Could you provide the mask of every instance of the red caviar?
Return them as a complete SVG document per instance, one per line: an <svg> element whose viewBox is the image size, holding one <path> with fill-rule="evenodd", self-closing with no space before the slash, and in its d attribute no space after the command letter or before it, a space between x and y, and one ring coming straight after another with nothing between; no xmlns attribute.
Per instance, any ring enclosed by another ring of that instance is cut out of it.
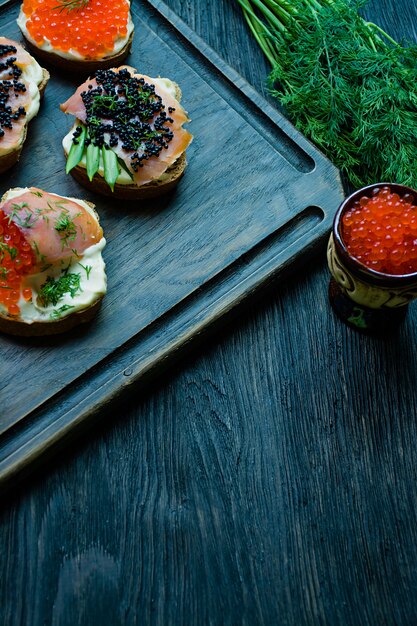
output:
<svg viewBox="0 0 417 626"><path fill-rule="evenodd" d="M113 51L116 40L127 36L130 5L127 0L89 0L85 6L71 10L60 7L61 2L57 0L24 0L22 7L23 11L27 18L26 27L30 35L40 47L47 39L55 49L67 53L70 49L77 52L85 58L99 59Z"/></svg>
<svg viewBox="0 0 417 626"><path fill-rule="evenodd" d="M29 273L35 264L35 256L29 244L20 230L2 210L0 210L0 305L5 308L9 314L14 316L19 315L20 310L18 305L21 295L21 288L23 276ZM24 289L22 293L25 300L30 300L31 296L31 289Z"/></svg>
<svg viewBox="0 0 417 626"><path fill-rule="evenodd" d="M375 189L372 197L362 196L342 217L342 237L349 253L355 258L366 266L380 272L397 275L417 272L417 208L414 196L408 193L401 196L392 192L388 186L381 189Z"/></svg>

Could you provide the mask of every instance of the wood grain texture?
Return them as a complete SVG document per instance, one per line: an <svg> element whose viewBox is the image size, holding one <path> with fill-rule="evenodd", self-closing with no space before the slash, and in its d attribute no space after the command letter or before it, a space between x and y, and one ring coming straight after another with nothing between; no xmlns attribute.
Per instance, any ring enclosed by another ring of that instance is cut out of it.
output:
<svg viewBox="0 0 417 626"><path fill-rule="evenodd" d="M417 311L414 305L403 327L390 338L376 340L354 333L335 319L327 303L328 274L323 255L300 271L274 295L254 305L231 329L220 334L160 385L122 405L91 434L6 499L0 515L0 623L10 626L117 624L185 625L256 625L403 626L417 623L417 504L416 349ZM265 66L241 21L239 12L229 0L168 1L176 10L259 89ZM414 37L417 9L405 0L372 0L366 14L389 28L392 35Z"/></svg>

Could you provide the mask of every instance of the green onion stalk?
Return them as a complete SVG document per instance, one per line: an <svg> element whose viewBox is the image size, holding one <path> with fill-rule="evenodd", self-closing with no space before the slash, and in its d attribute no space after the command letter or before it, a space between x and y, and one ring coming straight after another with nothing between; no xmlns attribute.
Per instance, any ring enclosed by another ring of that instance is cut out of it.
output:
<svg viewBox="0 0 417 626"><path fill-rule="evenodd" d="M67 158L66 169L67 174L78 165L85 156L86 170L90 183L99 170L100 164L100 154L103 160L104 178L113 192L117 180L123 169L133 181L133 175L121 157L108 146L102 146L101 148L94 144L85 126L79 124L80 132L75 142L73 141Z"/></svg>
<svg viewBox="0 0 417 626"><path fill-rule="evenodd" d="M417 189L417 45L399 44L376 24L367 21L359 14L364 2L347 0L236 0L240 5L250 29L272 67L268 81L271 92L283 106L289 118L301 132L320 148L337 166L354 187L383 181L401 183Z"/></svg>

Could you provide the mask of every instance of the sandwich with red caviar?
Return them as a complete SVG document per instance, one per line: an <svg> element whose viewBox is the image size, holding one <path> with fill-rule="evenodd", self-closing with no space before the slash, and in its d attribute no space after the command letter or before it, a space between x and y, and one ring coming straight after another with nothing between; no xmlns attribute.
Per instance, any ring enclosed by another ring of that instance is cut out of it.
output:
<svg viewBox="0 0 417 626"><path fill-rule="evenodd" d="M0 36L0 172L4 172L14 165L19 159L26 136L28 123L39 111L41 97L48 81L49 75L23 47L14 41Z"/></svg>
<svg viewBox="0 0 417 626"><path fill-rule="evenodd" d="M60 106L63 111L76 117L74 125L62 142L67 160L66 171L87 188L103 194L126 199L142 199L161 195L176 186L186 167L185 152L193 137L182 125L189 120L186 112L180 104L181 92L177 84L167 78L152 78L139 74L132 68L125 66L120 68L95 72L95 77L84 82L70 99Z"/></svg>
<svg viewBox="0 0 417 626"><path fill-rule="evenodd" d="M132 41L134 28L130 13L130 0L23 0L17 22L27 43L36 56L41 60L66 70L91 73L97 69L117 66L129 53Z"/></svg>
<svg viewBox="0 0 417 626"><path fill-rule="evenodd" d="M89 321L96 313L106 292L106 277L102 251L106 243L93 205L82 200L64 197L32 187L11 189L4 195L0 204L0 331L20 336L35 336L55 334L66 331L81 323Z"/></svg>

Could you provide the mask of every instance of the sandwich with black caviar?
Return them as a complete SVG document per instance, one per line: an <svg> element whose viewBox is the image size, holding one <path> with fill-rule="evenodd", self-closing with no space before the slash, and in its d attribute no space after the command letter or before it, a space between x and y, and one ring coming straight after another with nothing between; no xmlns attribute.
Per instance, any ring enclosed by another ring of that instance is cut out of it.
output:
<svg viewBox="0 0 417 626"><path fill-rule="evenodd" d="M62 141L66 158L66 172L71 174L84 186L99 193L125 199L143 199L158 196L174 188L182 176L186 166L186 150L192 140L192 135L182 126L189 121L186 112L180 103L181 93L179 86L168 78L152 78L138 73L132 68L125 66L120 68L95 72L95 77L84 82L77 90L60 108L66 113L73 115L76 119L70 131Z"/></svg>
<svg viewBox="0 0 417 626"><path fill-rule="evenodd" d="M133 35L134 27L130 12L130 0L23 0L19 16L17 21L27 45L40 60L66 70L84 74L91 73L100 68L107 68L119 65L130 51Z"/></svg>
<svg viewBox="0 0 417 626"><path fill-rule="evenodd" d="M31 119L37 115L40 107L40 101L49 78L49 73L39 65L35 59L18 43L4 37L0 37L0 172L6 171L18 161L27 135L27 128Z"/></svg>
<svg viewBox="0 0 417 626"><path fill-rule="evenodd" d="M106 277L102 251L106 243L93 205L83 200L60 196L33 187L11 189L4 195L0 204L0 331L15 335L28 336L50 335L64 332L81 323L90 321L97 312L106 291Z"/></svg>

